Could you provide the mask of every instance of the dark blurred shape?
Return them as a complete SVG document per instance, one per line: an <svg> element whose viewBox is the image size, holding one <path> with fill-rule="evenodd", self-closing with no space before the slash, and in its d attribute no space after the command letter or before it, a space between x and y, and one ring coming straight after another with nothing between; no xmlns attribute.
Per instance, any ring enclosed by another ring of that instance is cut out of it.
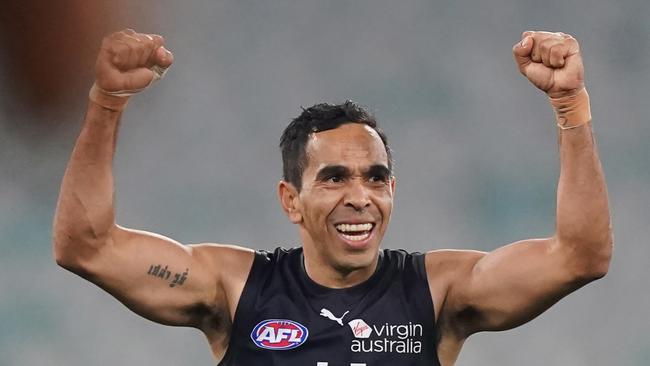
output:
<svg viewBox="0 0 650 366"><path fill-rule="evenodd" d="M63 108L78 96L82 88L87 88L92 77L94 60L102 35L116 29L114 9L119 9L119 2L75 0L59 0L55 1L39 0L11 0L3 3L0 9L0 45L3 56L0 64L4 69L3 102L27 108L38 115Z"/></svg>

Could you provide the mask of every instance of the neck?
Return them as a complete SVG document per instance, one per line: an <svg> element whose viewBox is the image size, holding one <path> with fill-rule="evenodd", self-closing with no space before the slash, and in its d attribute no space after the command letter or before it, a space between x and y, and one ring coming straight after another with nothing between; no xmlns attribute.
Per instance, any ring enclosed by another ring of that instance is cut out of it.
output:
<svg viewBox="0 0 650 366"><path fill-rule="evenodd" d="M335 289L348 288L359 284L369 279L375 272L377 268L378 262L379 251L373 252L371 261L368 265L356 267L342 265L335 263L329 258L324 258L317 252L313 246L303 245L304 261L305 270L309 278L316 283L322 286Z"/></svg>

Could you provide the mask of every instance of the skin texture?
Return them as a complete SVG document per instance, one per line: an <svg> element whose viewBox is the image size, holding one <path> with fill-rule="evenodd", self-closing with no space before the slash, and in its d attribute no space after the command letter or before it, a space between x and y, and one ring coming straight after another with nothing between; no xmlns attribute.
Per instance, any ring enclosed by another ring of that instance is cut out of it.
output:
<svg viewBox="0 0 650 366"><path fill-rule="evenodd" d="M105 92L144 89L153 79L152 66L169 67L174 60L160 36L139 34L127 29L104 38L96 65L96 83L100 91L90 101L82 130L64 175L53 227L54 256L58 264L103 288L136 313L162 324L197 327L205 333L216 360L221 359L227 349L234 313L252 264L253 250L221 244L183 245L157 234L124 228L115 222L112 165L122 109L128 99L109 95ZM590 123L574 129L559 131L560 173L557 198L556 231L552 237L525 240L504 246L490 253L458 250L437 250L426 253L426 267L440 335L438 354L443 366L453 365L466 338L479 331L508 329L529 321L566 295L607 272L612 248L611 232L606 189ZM297 225L303 244L308 275L317 283L334 288L351 287L369 278L377 266L378 249L389 223L395 189L395 179L387 170L388 161L383 144L375 132L364 124L348 123L334 129L313 134L307 145L308 164L303 175L303 186L300 193L288 182L278 183L278 198L289 220ZM568 35L545 32L526 32L512 50L519 70L535 86L554 98L574 95L584 87L584 71L577 41ZM346 241L334 227L342 223L373 223L370 238L361 243Z"/></svg>

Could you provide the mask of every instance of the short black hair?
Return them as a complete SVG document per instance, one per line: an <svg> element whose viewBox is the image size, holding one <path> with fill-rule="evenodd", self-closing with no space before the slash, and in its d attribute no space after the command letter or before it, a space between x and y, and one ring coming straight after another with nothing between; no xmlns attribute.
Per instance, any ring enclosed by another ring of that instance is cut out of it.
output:
<svg viewBox="0 0 650 366"><path fill-rule="evenodd" d="M301 114L288 125L281 136L280 143L283 165L283 180L294 185L299 192L302 186L302 175L308 163L308 158L306 152L306 146L310 135L319 132L334 129L344 124L351 123L365 124L377 132L383 142L388 159L388 167L392 172L392 156L385 133L378 126L375 117L365 108L350 100L346 100L343 104L320 103L308 108L304 108Z"/></svg>

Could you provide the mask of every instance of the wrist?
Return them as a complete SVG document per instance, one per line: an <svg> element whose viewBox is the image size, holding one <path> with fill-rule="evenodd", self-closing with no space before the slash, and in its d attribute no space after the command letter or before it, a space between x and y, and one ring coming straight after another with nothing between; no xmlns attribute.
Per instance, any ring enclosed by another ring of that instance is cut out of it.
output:
<svg viewBox="0 0 650 366"><path fill-rule="evenodd" d="M129 96L122 96L112 95L99 87L95 82L91 88L89 92L89 100L93 103L106 109L118 112L124 110L128 102Z"/></svg>
<svg viewBox="0 0 650 366"><path fill-rule="evenodd" d="M557 124L561 129L571 129L579 127L591 121L589 97L585 88L581 88L578 92L571 95L555 98L549 97L549 100L555 112Z"/></svg>

